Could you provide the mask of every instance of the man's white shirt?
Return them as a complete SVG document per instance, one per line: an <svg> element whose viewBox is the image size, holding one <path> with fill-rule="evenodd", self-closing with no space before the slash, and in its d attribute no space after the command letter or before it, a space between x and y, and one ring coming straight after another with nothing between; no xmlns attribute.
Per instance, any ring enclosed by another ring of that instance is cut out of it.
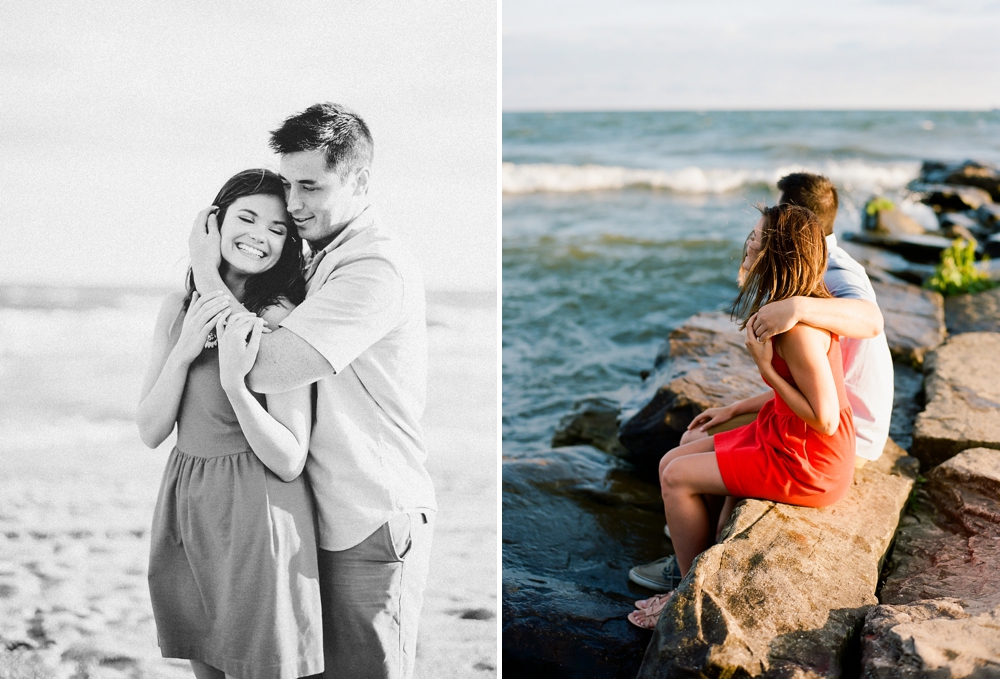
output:
<svg viewBox="0 0 1000 679"><path fill-rule="evenodd" d="M871 339L840 338L846 391L852 408L856 435L856 456L868 460L877 459L882 453L888 437L894 395L894 375L891 355L884 332ZM877 304L874 290L863 267L838 246L836 236L830 234L826 239L829 253L827 269L824 280L833 297L866 300Z"/></svg>

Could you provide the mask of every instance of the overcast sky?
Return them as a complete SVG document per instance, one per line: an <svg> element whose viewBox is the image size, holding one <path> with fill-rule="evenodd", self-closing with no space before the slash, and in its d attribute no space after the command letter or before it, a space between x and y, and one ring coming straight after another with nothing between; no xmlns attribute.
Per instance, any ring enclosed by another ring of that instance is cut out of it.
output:
<svg viewBox="0 0 1000 679"><path fill-rule="evenodd" d="M993 0L841 0L837 2L710 0L507 0L503 1L503 110L775 109L988 109L1000 106L1000 2Z"/></svg>
<svg viewBox="0 0 1000 679"><path fill-rule="evenodd" d="M320 100L350 105L367 120L376 140L373 193L385 223L393 224L419 257L429 289L491 289L496 286L497 200L497 12L495 3L454 0L398 3L354 0L305 3L250 2L5 0L0 6L0 212L5 237L0 253L0 282L179 284L186 267L186 236L196 212L208 204L227 177L247 167L278 167L266 146L268 133L286 117Z"/></svg>

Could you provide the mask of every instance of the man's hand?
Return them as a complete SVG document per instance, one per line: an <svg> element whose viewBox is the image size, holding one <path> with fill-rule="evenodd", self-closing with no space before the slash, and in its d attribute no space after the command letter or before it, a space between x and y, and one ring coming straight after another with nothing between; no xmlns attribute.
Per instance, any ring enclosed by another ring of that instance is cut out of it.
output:
<svg viewBox="0 0 1000 679"><path fill-rule="evenodd" d="M795 326L800 320L796 296L764 305L750 320L748 324L758 342L763 343L775 335L786 332Z"/></svg>
<svg viewBox="0 0 1000 679"><path fill-rule="evenodd" d="M215 206L211 206L199 212L194 222L189 239L189 249L192 269L195 275L196 283L204 280L208 272L217 271L221 263L221 239L216 214L219 209Z"/></svg>

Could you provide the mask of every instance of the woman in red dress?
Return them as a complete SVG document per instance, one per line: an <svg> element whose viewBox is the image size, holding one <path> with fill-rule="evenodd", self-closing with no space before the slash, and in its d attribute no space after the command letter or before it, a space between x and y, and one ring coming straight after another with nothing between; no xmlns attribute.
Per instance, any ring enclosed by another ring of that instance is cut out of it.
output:
<svg viewBox="0 0 1000 679"><path fill-rule="evenodd" d="M763 379L775 394L761 407L757 397L731 406L735 415L760 409L757 419L745 426L687 443L668 452L659 463L661 491L679 573L686 576L695 557L711 545L714 532L704 495L749 497L817 508L833 504L845 495L853 480L855 440L853 420L844 384L838 336L802 323L762 344L753 335L751 320L762 305L795 296L831 297L822 279L828 259L823 229L811 211L797 206L781 205L761 210L761 217L748 241L747 252L742 267L745 280L732 308L746 334L746 345ZM641 627L653 628L670 592L639 602L628 620Z"/></svg>

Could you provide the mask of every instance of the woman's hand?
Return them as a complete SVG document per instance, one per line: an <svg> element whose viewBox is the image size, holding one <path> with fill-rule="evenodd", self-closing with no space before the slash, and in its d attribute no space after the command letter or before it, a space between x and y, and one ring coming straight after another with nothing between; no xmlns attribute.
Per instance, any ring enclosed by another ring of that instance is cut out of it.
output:
<svg viewBox="0 0 1000 679"><path fill-rule="evenodd" d="M223 319L229 310L229 296L220 291L215 291L200 297L198 292L194 291L183 321L181 332L174 350L176 357L186 366L195 360L203 350L209 333L219 321Z"/></svg>
<svg viewBox="0 0 1000 679"><path fill-rule="evenodd" d="M771 341L759 342L754 334L752 317L745 328L745 345L763 377L766 372L771 371L771 362L773 355L773 347Z"/></svg>
<svg viewBox="0 0 1000 679"><path fill-rule="evenodd" d="M260 345L260 340L264 324L263 319L249 312L245 312L231 315L228 319L220 319L215 327L219 340L220 379L223 387L226 392L245 388L245 378L254 365Z"/></svg>
<svg viewBox="0 0 1000 679"><path fill-rule="evenodd" d="M697 415L688 426L687 429L690 430L698 428L702 431L706 431L710 428L728 421L734 417L731 406L724 406L726 407L710 408Z"/></svg>
<svg viewBox="0 0 1000 679"><path fill-rule="evenodd" d="M198 278L198 273L206 270L217 271L221 263L221 240L217 217L218 208L213 205L199 212L194 221L189 238L189 250L192 268Z"/></svg>

